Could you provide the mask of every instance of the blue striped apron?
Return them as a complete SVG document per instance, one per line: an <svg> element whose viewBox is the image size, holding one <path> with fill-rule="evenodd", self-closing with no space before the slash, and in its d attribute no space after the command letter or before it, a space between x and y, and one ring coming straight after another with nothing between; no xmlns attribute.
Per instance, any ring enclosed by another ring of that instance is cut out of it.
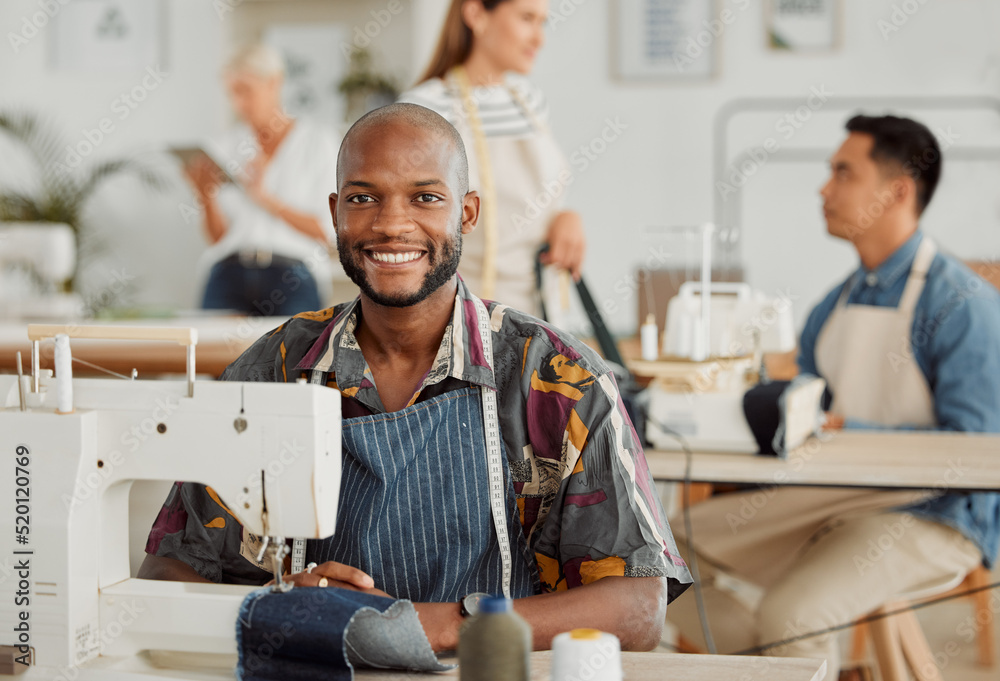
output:
<svg viewBox="0 0 1000 681"><path fill-rule="evenodd" d="M469 387L435 397L395 412L345 419L341 422L343 467L336 533L325 540L307 540L306 560L318 563L335 561L359 568L373 577L376 586L393 596L417 602L451 602L473 592L503 593L501 549L490 506L490 483L483 404L487 387ZM537 566L522 532L509 467L498 432L494 432L501 452L507 533L511 559L510 596L517 599L539 592ZM483 338L487 362L492 366L491 338ZM326 383L325 372L314 371L311 381ZM491 332L480 328L481 336Z"/></svg>

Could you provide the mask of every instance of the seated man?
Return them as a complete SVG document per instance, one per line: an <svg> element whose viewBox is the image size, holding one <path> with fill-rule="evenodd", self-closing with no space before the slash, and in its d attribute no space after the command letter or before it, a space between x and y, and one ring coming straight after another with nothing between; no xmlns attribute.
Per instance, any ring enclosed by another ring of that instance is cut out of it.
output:
<svg viewBox="0 0 1000 681"><path fill-rule="evenodd" d="M466 157L460 135L441 116L415 104L395 104L365 115L347 132L338 157L338 192L329 198L342 266L362 291L358 300L319 312L302 314L260 339L224 372L224 380L291 382L304 377L342 392L344 472L337 529L330 539L307 542L307 560L321 565L290 577L298 585L332 584L412 600L434 650L455 649L464 615L459 601L473 592L502 592L501 551L490 513L487 443L494 437L502 446L511 570L509 584L517 612L533 627L535 648L548 648L555 634L580 626L616 633L625 649L650 649L658 643L666 606L691 580L677 551L638 442L607 366L585 345L520 312L475 298L456 274L464 235L474 228L481 208L477 194L468 190ZM176 483L150 533L140 577L263 585L271 577L256 561L250 538L211 488L191 483Z"/></svg>
<svg viewBox="0 0 1000 681"><path fill-rule="evenodd" d="M832 393L831 421L845 427L1000 432L1000 294L952 257L941 253L919 227L919 218L932 197L941 172L941 153L933 134L922 124L903 118L855 116L847 123L848 137L831 159L831 176L821 192L828 232L853 244L861 266L812 310L800 339L800 371L825 378ZM995 560L1000 534L1000 498L999 494L807 489L780 487L763 506L748 499L759 490L715 497L692 508L693 543L705 560L702 574L709 621L720 652L733 652L849 622L867 614L896 595L919 586L933 584ZM772 655L827 658L829 679L837 679L840 663L836 634L803 639L765 652ZM691 641L702 642L694 602L681 603L667 615ZM764 591L758 603L759 590L732 588L736 582L720 572L750 582Z"/></svg>

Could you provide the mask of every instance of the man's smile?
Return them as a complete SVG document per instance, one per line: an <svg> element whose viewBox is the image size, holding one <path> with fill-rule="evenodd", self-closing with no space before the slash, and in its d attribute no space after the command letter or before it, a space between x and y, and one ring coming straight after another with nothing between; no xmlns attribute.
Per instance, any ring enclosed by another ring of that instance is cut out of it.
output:
<svg viewBox="0 0 1000 681"><path fill-rule="evenodd" d="M404 264L412 262L427 254L422 251L395 251L383 250L365 249L365 255L370 259L382 264Z"/></svg>

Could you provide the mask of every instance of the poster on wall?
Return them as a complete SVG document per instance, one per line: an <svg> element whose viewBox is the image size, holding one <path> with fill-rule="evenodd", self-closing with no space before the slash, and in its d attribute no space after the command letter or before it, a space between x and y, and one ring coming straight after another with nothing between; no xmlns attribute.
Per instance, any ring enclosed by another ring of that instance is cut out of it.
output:
<svg viewBox="0 0 1000 681"><path fill-rule="evenodd" d="M343 45L350 42L349 31L345 26L336 23L312 24L278 24L270 26L264 33L264 42L278 50L284 57L286 73L282 96L284 109L294 117L305 116L331 126L337 126L343 123L345 112L344 99L337 90L347 71L347 62L343 55Z"/></svg>
<svg viewBox="0 0 1000 681"><path fill-rule="evenodd" d="M52 38L49 42L51 66L55 71L95 74L119 74L166 68L162 36L165 25L165 7L161 0L76 0L70 4L59 5L59 12L53 16Z"/></svg>
<svg viewBox="0 0 1000 681"><path fill-rule="evenodd" d="M618 78L629 80L658 79L707 79L716 76L718 45L728 25L716 10L716 0L619 0L615 14L617 22L615 40Z"/></svg>
<svg viewBox="0 0 1000 681"><path fill-rule="evenodd" d="M818 51L833 50L838 46L840 38L840 0L767 0L765 22L768 43L771 49L783 51Z"/></svg>

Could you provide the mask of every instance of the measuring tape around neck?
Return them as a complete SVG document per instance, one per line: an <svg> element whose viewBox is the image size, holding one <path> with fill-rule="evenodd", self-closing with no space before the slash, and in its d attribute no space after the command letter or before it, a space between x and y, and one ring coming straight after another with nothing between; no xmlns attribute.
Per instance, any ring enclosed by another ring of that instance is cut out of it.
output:
<svg viewBox="0 0 1000 681"><path fill-rule="evenodd" d="M506 487L504 476L502 443L500 433L496 392L488 387L481 387L482 407L487 453L490 503L494 525L501 554L502 570L502 590L505 597L510 598L510 586L512 571L512 558L507 524ZM479 333L481 337L486 361L492 367L493 363L492 342L492 332L486 306L481 300L475 299Z"/></svg>

